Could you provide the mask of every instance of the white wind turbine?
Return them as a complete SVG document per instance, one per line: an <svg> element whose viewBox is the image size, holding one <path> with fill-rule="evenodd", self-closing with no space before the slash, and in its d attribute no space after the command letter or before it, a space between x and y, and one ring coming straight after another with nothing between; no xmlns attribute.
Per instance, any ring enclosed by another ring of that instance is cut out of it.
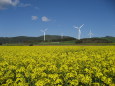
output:
<svg viewBox="0 0 115 86"><path fill-rule="evenodd" d="M61 39L65 38L64 37L63 33L61 33Z"/></svg>
<svg viewBox="0 0 115 86"><path fill-rule="evenodd" d="M91 37L89 38L92 38L93 32L92 34L91 29L88 35Z"/></svg>
<svg viewBox="0 0 115 86"><path fill-rule="evenodd" d="M40 31L44 33L44 42L46 40L45 35L45 34L48 29L45 29Z"/></svg>
<svg viewBox="0 0 115 86"><path fill-rule="evenodd" d="M85 25L83 24L79 27L74 26L74 28L78 29L78 40L80 40L81 34L81 28ZM77 39L77 38L76 37L76 39Z"/></svg>

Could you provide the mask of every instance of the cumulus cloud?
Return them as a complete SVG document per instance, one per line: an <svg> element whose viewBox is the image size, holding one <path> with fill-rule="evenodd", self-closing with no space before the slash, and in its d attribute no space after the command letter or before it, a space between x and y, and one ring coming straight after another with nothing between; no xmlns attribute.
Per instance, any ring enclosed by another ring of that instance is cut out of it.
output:
<svg viewBox="0 0 115 86"><path fill-rule="evenodd" d="M32 16L32 20L38 20L38 16Z"/></svg>
<svg viewBox="0 0 115 86"><path fill-rule="evenodd" d="M27 3L23 4L25 3L20 3L20 0L0 0L0 10L7 9L9 7L13 7L11 6L16 7L16 6L19 7L28 7L32 5Z"/></svg>
<svg viewBox="0 0 115 86"><path fill-rule="evenodd" d="M47 22L51 20L49 19L45 16L43 16L42 19L43 22Z"/></svg>
<svg viewBox="0 0 115 86"><path fill-rule="evenodd" d="M17 6L17 5L19 2L19 0L0 0L0 9L7 9L7 7L12 6Z"/></svg>

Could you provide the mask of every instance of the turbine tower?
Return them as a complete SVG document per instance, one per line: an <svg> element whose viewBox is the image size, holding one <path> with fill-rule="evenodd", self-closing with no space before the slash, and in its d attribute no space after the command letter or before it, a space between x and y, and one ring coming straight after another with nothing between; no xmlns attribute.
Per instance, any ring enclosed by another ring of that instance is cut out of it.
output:
<svg viewBox="0 0 115 86"><path fill-rule="evenodd" d="M91 29L88 35L91 37L89 38L92 38L93 32L92 34Z"/></svg>
<svg viewBox="0 0 115 86"><path fill-rule="evenodd" d="M44 33L44 42L46 40L45 35L45 34L48 29L45 29L40 31Z"/></svg>
<svg viewBox="0 0 115 86"><path fill-rule="evenodd" d="M64 37L63 33L61 33L61 39L65 38Z"/></svg>
<svg viewBox="0 0 115 86"><path fill-rule="evenodd" d="M80 40L81 34L81 28L85 25L83 24L79 27L74 26L74 28L78 29L78 40ZM77 39L77 38L76 37L76 39Z"/></svg>

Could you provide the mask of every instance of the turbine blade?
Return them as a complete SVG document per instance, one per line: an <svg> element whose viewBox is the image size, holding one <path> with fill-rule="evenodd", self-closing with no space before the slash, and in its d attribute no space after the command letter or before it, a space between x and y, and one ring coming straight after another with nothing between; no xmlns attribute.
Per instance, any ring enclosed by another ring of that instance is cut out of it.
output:
<svg viewBox="0 0 115 86"><path fill-rule="evenodd" d="M85 25L84 24L79 27L80 28L81 28Z"/></svg>
<svg viewBox="0 0 115 86"><path fill-rule="evenodd" d="M78 27L75 26L73 27L78 29Z"/></svg>

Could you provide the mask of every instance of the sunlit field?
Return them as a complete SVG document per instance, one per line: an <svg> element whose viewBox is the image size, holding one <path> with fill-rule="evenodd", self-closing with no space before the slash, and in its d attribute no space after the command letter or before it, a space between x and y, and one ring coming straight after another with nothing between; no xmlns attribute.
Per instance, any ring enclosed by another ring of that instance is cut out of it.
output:
<svg viewBox="0 0 115 86"><path fill-rule="evenodd" d="M0 86L115 86L115 46L19 46L1 46L0 49Z"/></svg>

